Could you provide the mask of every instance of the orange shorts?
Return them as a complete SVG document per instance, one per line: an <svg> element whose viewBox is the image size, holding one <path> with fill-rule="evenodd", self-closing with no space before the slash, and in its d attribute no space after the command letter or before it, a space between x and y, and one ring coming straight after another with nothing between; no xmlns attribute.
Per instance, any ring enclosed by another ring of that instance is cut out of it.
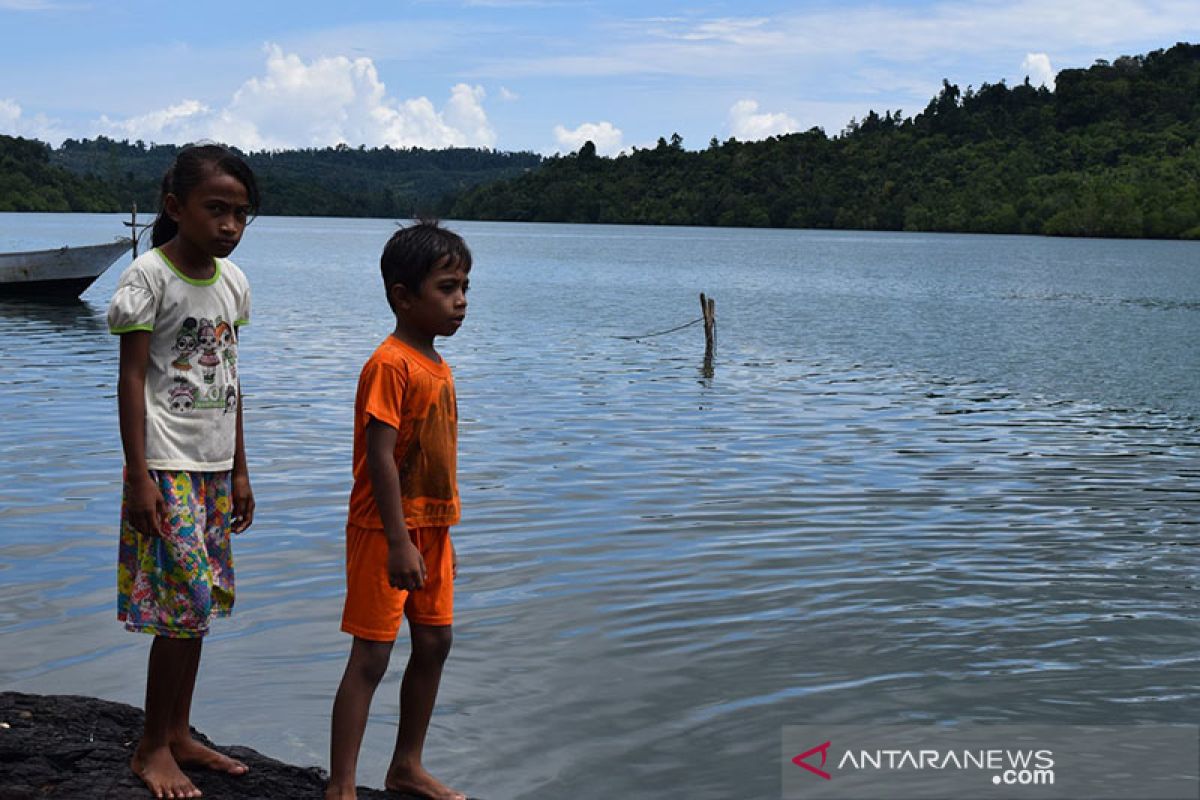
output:
<svg viewBox="0 0 1200 800"><path fill-rule="evenodd" d="M449 527L409 528L409 534L425 561L426 579L422 589L410 592L389 585L386 566L388 551L387 541L383 531L347 526L347 588L341 630L363 639L388 642L396 640L404 615L412 623L441 626L453 624L453 561Z"/></svg>

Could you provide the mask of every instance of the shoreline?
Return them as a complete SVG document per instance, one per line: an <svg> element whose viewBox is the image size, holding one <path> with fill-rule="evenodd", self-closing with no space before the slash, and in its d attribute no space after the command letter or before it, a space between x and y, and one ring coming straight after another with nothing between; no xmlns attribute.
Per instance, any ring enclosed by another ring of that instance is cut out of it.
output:
<svg viewBox="0 0 1200 800"><path fill-rule="evenodd" d="M143 711L125 704L79 695L48 695L0 692L0 800L32 800L36 798L95 798L117 800L153 797L129 767L131 755L142 728ZM327 774L317 766L302 767L282 762L242 746L219 746L219 750L246 763L251 770L241 777L192 768L184 770L208 800L321 798ZM411 796L358 787L359 800L395 799ZM195 737L211 747L214 743L193 728Z"/></svg>
<svg viewBox="0 0 1200 800"><path fill-rule="evenodd" d="M1200 237L1183 237L1129 236L1094 234L1051 234L1038 232L887 228L764 226L705 224L695 222L597 221L574 221L488 217L458 217L447 215L437 215L438 221L451 225L460 223L505 224L536 226L573 226L593 228L653 228L689 230L751 231L825 233L842 235L851 234L908 234L912 235L1029 238L1043 240L1123 242L1173 242L1192 244L1200 241ZM405 216L393 217L383 216L303 214L262 214L255 219L292 220L384 221L390 224L411 222L417 217ZM42 215L110 217L114 215L129 216L128 212L121 210L99 211L59 210L14 210L0 211L0 215ZM63 245L56 240L38 245L32 249L57 249ZM154 213L146 211L148 218L154 218Z"/></svg>

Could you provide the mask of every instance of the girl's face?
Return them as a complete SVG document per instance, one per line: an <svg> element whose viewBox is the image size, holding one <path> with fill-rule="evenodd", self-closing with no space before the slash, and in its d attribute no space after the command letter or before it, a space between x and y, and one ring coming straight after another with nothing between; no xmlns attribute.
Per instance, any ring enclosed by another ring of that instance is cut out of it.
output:
<svg viewBox="0 0 1200 800"><path fill-rule="evenodd" d="M210 170L206 178L189 192L182 202L175 194L168 194L165 201L166 212L179 225L179 236L209 255L216 257L226 257L235 249L243 233L251 210L246 187L236 178L224 172Z"/></svg>

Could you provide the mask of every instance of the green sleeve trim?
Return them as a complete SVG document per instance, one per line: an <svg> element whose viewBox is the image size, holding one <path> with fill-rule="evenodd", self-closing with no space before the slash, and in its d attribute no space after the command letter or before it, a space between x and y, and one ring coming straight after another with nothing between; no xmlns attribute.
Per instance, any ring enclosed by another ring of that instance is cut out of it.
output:
<svg viewBox="0 0 1200 800"><path fill-rule="evenodd" d="M128 326L130 327L116 328L110 328L110 333L114 335L118 335L133 332L137 332L141 331L148 332L153 332L153 326Z"/></svg>
<svg viewBox="0 0 1200 800"><path fill-rule="evenodd" d="M246 319L241 319L234 322L235 327L245 326L250 324L250 320Z"/></svg>

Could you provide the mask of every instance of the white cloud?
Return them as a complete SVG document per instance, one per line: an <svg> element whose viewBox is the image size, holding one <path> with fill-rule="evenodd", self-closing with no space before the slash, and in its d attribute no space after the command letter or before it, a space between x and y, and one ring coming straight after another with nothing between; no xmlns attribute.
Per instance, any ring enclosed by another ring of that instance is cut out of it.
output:
<svg viewBox="0 0 1200 800"><path fill-rule="evenodd" d="M750 99L742 99L733 104L729 112L729 128L733 137L743 141L754 141L799 130L799 123L785 113L758 113L758 102Z"/></svg>
<svg viewBox="0 0 1200 800"><path fill-rule="evenodd" d="M571 131L560 125L554 126L554 134L557 141L563 148L569 151L575 151L588 141L592 141L596 148L598 153L602 155L615 155L620 151L623 133L611 123L606 121L595 123L583 123Z"/></svg>
<svg viewBox="0 0 1200 800"><path fill-rule="evenodd" d="M273 45L267 45L266 74L246 80L223 109L214 109L190 99L161 110L119 121L102 118L99 123L104 133L161 142L179 142L212 139L250 150L322 147L342 143L353 145L438 148L456 146L494 147L496 137L482 104L485 94L482 88L461 83L452 87L449 99L440 112L426 96L397 101L389 96L371 58L323 57L308 62Z"/></svg>
<svg viewBox="0 0 1200 800"><path fill-rule="evenodd" d="M442 115L445 123L450 129L466 137L464 144L469 143L481 146L492 147L495 143L495 133L490 125L482 105L486 95L482 87L460 83L451 88L451 96Z"/></svg>
<svg viewBox="0 0 1200 800"><path fill-rule="evenodd" d="M661 34L669 38L677 38L689 41L719 41L741 46L756 46L766 43L778 43L780 35L776 32L764 29L771 21L766 18L721 18L700 23L680 33L665 31Z"/></svg>
<svg viewBox="0 0 1200 800"><path fill-rule="evenodd" d="M41 114L30 117L25 116L20 105L11 99L0 99L0 133L12 136L37 139L57 146L67 135L58 121Z"/></svg>
<svg viewBox="0 0 1200 800"><path fill-rule="evenodd" d="M481 74L500 79L551 74L562 78L640 74L697 77L797 76L820 75L824 83L844 84L843 76L824 72L835 62L871 60L880 68L925 74L932 65L935 90L951 61L969 57L975 63L1012 57L1035 45L1088 65L1093 57L1114 57L1110 50L1134 39L1170 43L1200 33L1200 20L1194 0L1108 0L1102 14L1096 14L1094 0L981 0L970 3L921 4L850 2L831 10L828 4L792 4L798 8L770 17L755 16L700 19L682 17L631 20L621 27L622 37L547 55L521 53L486 63Z"/></svg>
<svg viewBox="0 0 1200 800"><path fill-rule="evenodd" d="M173 135L179 131L203 127L212 114L210 108L195 100L185 100L173 106L121 121L110 120L107 116L102 116L98 123L105 133L118 138L139 139L156 142L165 142L173 140ZM194 136L193 138L205 138L202 136Z"/></svg>
<svg viewBox="0 0 1200 800"><path fill-rule="evenodd" d="M512 102L519 99L520 95L510 90L506 86L501 86L499 92L501 99L507 102Z"/></svg>
<svg viewBox="0 0 1200 800"><path fill-rule="evenodd" d="M1048 55L1044 53L1028 53L1022 63L1021 68L1025 75L1027 75L1034 86L1045 86L1050 89L1054 90L1056 73L1052 67Z"/></svg>

